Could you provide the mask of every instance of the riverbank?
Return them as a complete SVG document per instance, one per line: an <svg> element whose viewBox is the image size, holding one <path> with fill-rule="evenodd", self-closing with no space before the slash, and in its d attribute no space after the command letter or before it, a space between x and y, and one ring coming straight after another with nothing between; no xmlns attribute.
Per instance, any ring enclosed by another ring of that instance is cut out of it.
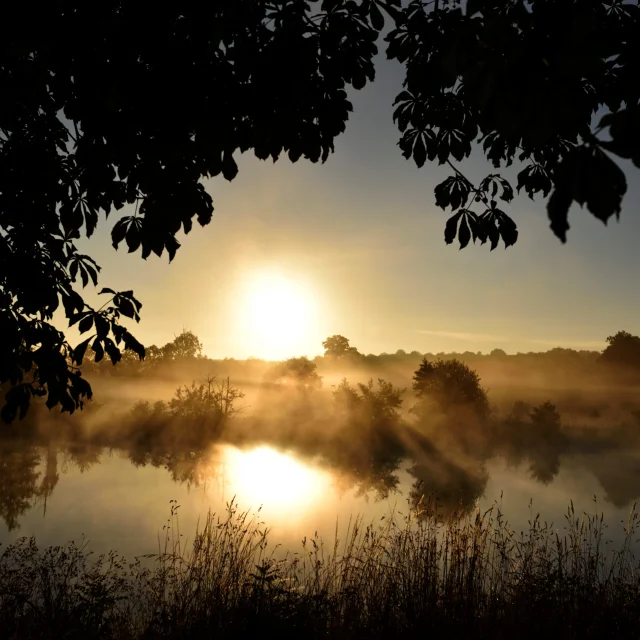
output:
<svg viewBox="0 0 640 640"><path fill-rule="evenodd" d="M547 634L556 637L632 637L640 623L640 566L633 553L637 521L636 510L631 510L624 542L614 550L606 540L606 523L602 517L577 514L570 504L564 528L553 529L534 517L527 532L513 532L497 505L487 511L438 519L431 502L424 502L402 520L385 519L369 524L354 520L347 536L328 545L318 538L305 539L299 550L283 555L269 544L269 531L259 519L231 503L221 516L210 513L190 545L179 532L178 507L174 504L156 553L129 561L113 553L95 557L86 546L69 545L39 549L33 537L0 548L0 627L5 638L107 638L112 639L242 637L371 638L442 636L461 633L478 637L531 637Z"/></svg>

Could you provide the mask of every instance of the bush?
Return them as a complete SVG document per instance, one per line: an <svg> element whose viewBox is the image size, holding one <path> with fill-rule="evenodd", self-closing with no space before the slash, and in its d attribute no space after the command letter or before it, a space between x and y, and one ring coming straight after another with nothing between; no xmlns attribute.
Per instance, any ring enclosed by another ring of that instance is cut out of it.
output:
<svg viewBox="0 0 640 640"><path fill-rule="evenodd" d="M274 366L267 376L276 384L288 385L307 390L316 389L322 387L322 378L317 372L317 364L304 356L291 358Z"/></svg>
<svg viewBox="0 0 640 640"><path fill-rule="evenodd" d="M402 395L406 391L382 379L378 379L378 385L376 390L372 379L366 384L359 383L357 389L350 385L347 380L343 379L339 386L333 391L334 403L339 413L351 424L366 424L374 428L390 428L398 425L400 421L399 411L403 402Z"/></svg>
<svg viewBox="0 0 640 640"><path fill-rule="evenodd" d="M455 409L464 408L471 411L474 416L483 420L489 417L490 408L486 391L480 384L480 379L477 373L465 364L456 359L444 361L440 360L429 362L425 357L413 378L413 388L420 402L417 411L421 412L421 405L433 403L441 411L446 414Z"/></svg>
<svg viewBox="0 0 640 640"><path fill-rule="evenodd" d="M508 417L508 422L514 422L521 423L526 421L530 416L531 410L531 406L527 402L520 400L514 401L514 403Z"/></svg>
<svg viewBox="0 0 640 640"><path fill-rule="evenodd" d="M174 440L175 442L187 440L204 444L220 436L224 422L243 409L236 404L238 400L244 397L244 393L230 384L229 377L219 380L215 377L208 376L203 383L198 384L194 381L190 386L184 385L177 389L173 398L167 403L159 401L152 405L147 401L139 401L132 408L128 416L133 427L129 437L139 444L145 441L149 443L153 441L159 442L162 438Z"/></svg>
<svg viewBox="0 0 640 640"><path fill-rule="evenodd" d="M553 428L555 429L560 427L561 422L561 418L560 414L557 410L555 405L554 405L548 401L533 408L530 414L531 422L535 425Z"/></svg>

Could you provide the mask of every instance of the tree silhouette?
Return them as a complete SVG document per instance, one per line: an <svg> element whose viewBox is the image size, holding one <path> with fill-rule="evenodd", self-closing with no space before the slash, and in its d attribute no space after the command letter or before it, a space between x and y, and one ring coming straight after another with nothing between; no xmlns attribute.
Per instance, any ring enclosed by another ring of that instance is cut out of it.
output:
<svg viewBox="0 0 640 640"><path fill-rule="evenodd" d="M404 390L382 379L377 380L377 389L371 379L367 384L359 383L355 388L344 377L333 393L336 423L343 424L326 459L333 468L341 471L340 486L345 490L355 484L358 488L358 495L364 495L373 490L379 499L388 498L390 492L397 490L400 483L397 471L407 452L398 435L402 422L400 412Z"/></svg>
<svg viewBox="0 0 640 640"><path fill-rule="evenodd" d="M174 256L180 245L175 234L211 222L214 204L200 179L220 175L231 181L239 172L234 155L251 150L259 158L326 161L352 110L346 91L373 81L377 37L388 19L387 56L406 66L404 89L396 98L394 118L401 133L400 150L420 167L428 160L450 165L455 173L435 189L436 205L453 212L445 228L445 241L467 246L471 239L508 246L517 242L517 225L497 204L513 200L515 188L496 171L474 186L452 162L466 159L477 140L496 170L517 160L525 165L518 175L517 190L547 196L551 229L565 241L568 210L575 200L604 222L620 212L627 180L611 155L640 164L638 5L623 0L469 0L463 8L459 0L321 0L180 2L150 16L146 5L105 1L97 5L55 0L39 8L36 23L27 2L4 7L0 80L0 385L9 385L1 418L9 422L25 413L33 396L45 397L47 406L73 412L92 391L78 369L89 347L98 363L106 355L116 364L125 349L144 357L144 348L120 322L122 316L138 321L141 306L131 291L100 290L109 299L99 310L88 305L76 289L98 283L99 264L78 249L77 240L93 234L102 218L120 211L110 232L115 249L124 242L129 252ZM91 336L73 348L50 321L60 305L71 325Z"/></svg>
<svg viewBox="0 0 640 640"><path fill-rule="evenodd" d="M367 384L359 383L356 388L350 385L345 377L341 382L333 392L334 403L339 415L348 421L352 428L359 428L363 426L371 432L382 432L396 429L401 421L399 411L403 401L402 399L405 389L400 388L382 379L378 379L377 390L371 378Z"/></svg>
<svg viewBox="0 0 640 640"><path fill-rule="evenodd" d="M129 252L175 256L178 230L191 231L194 216L201 226L210 223L214 203L199 179L220 175L231 181L239 171L233 154L252 149L258 158L326 160L352 109L345 90L348 84L361 89L374 75L375 42L383 21L377 6L325 1L321 13L310 15L310 3L296 1L274 3L238 0L204 3L189 1L157 14L150 25L147 7L106 1L91 11L82 2L53 2L42 8L36 27L24 5L16 4L2 14L7 36L2 45L0 135L0 382L12 384L2 416L5 422L25 413L33 394L47 396L47 404L73 412L92 391L77 369L89 345L100 361L105 353L116 363L122 347L144 356L144 349L119 322L121 314L137 320L140 306L131 293L103 289L113 303L97 311L88 306L74 287L98 282L99 265L75 246L81 235L92 236L103 213L107 216L129 204L136 209L116 219L111 232L114 248L125 242ZM73 349L50 322L61 301L71 325L78 324L81 333L93 331L93 336Z"/></svg>
<svg viewBox="0 0 640 640"><path fill-rule="evenodd" d="M455 359L446 361L440 360L429 362L425 357L413 378L413 389L419 401L428 403L435 406L445 414L461 408L470 409L475 416L481 419L488 418L490 409L486 391L480 386L480 379L476 372L460 361Z"/></svg>
<svg viewBox="0 0 640 640"><path fill-rule="evenodd" d="M317 372L317 365L305 356L290 358L274 366L268 374L271 379L278 384L291 385L300 389L309 390L320 388L322 385L322 378Z"/></svg>
<svg viewBox="0 0 640 640"><path fill-rule="evenodd" d="M159 349L153 345L153 350L150 354L152 359L165 360L163 361L194 359L202 356L202 344L197 336L192 331L183 330L173 341L168 343Z"/></svg>
<svg viewBox="0 0 640 640"><path fill-rule="evenodd" d="M521 400L516 400L513 405L508 416L507 420L511 423L521 423L525 422L528 417L531 417L531 409L530 405L526 402Z"/></svg>
<svg viewBox="0 0 640 640"><path fill-rule="evenodd" d="M324 356L327 357L337 359L341 359L349 355L353 355L359 353L355 347L351 347L348 339L341 335L336 334L327 338L322 344L322 345L325 350Z"/></svg>
<svg viewBox="0 0 640 640"><path fill-rule="evenodd" d="M561 415L553 404L548 401L533 408L530 414L531 421L535 426L544 427L550 430L556 430L560 427L561 421Z"/></svg>
<svg viewBox="0 0 640 640"><path fill-rule="evenodd" d="M640 337L631 334L625 331L618 331L615 335L607 337L606 341L608 345L603 352L601 357L601 361L612 365L626 367L637 370L640 369Z"/></svg>

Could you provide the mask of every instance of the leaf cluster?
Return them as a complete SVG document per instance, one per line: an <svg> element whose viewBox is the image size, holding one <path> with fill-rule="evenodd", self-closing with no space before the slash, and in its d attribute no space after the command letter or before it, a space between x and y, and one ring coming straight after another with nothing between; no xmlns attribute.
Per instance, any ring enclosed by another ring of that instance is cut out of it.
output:
<svg viewBox="0 0 640 640"><path fill-rule="evenodd" d="M54 0L39 8L37 22L28 3L15 3L3 10L3 40L0 51L0 384L6 403L2 418L9 421L25 413L33 396L45 398L48 406L73 412L92 392L78 369L89 346L99 361L106 354L115 364L125 349L143 356L143 348L121 323L123 317L138 321L140 306L131 293L102 290L112 296L108 307L96 310L87 305L78 289L99 284L100 266L77 248L78 241L109 221L113 247L126 245L128 253L175 257L180 245L177 235L208 224L213 216L213 198L201 179L215 177L233 180L239 172L238 155L251 151L258 159L326 161L352 110L347 89L361 89L375 78L374 58L380 33L386 27L386 55L405 67L404 85L394 104L402 154L421 167L431 160L450 166L455 173L435 188L436 204L450 213L444 241L511 246L518 240L517 226L505 209L517 191L546 198L551 229L564 242L572 203L578 203L604 222L620 214L627 184L616 158L623 158L640 167L640 52L638 0L437 0L220 0L208 3L186 0L150 14L145 4L104 1L97 4ZM467 159L478 142L495 171L474 186L454 164ZM69 321L92 335L74 349L51 321L59 306ZM497 170L521 163L515 187Z"/></svg>
<svg viewBox="0 0 640 640"><path fill-rule="evenodd" d="M238 173L237 155L251 150L259 158L326 161L352 110L346 90L350 85L358 89L374 79L373 56L377 53L376 40L385 20L377 1L325 0L319 3L302 0L223 0L204 4L190 0L149 13L147 5L104 1L97 5L55 0L40 8L36 22L28 5L16 3L3 12L4 33L0 61L0 383L6 403L2 418L7 422L24 415L34 394L46 398L47 405L73 412L92 391L78 369L89 347L98 363L106 354L115 365L127 349L143 357L143 347L121 323L122 318L139 321L140 304L131 293L102 289L112 297L110 305L97 310L87 305L77 288L98 285L100 266L76 247L81 236L91 237L101 223L112 220L111 239L116 249L124 243L129 253L174 257L180 245L176 234L191 232L194 219L203 226L212 221L213 199L200 180L217 175L232 181ZM70 324L89 336L73 349L50 321L60 305Z"/></svg>
<svg viewBox="0 0 640 640"><path fill-rule="evenodd" d="M394 27L387 35L387 56L405 65L404 88L396 98L394 119L401 134L399 145L403 155L422 167L428 160L450 165L455 173L435 188L436 205L454 211L445 228L445 240L449 245L457 236L461 249L477 239L494 249L501 239L506 248L517 242L517 224L496 205L496 197L508 203L513 199L514 187L496 173L475 186L452 164L468 158L475 142L480 144L486 158L496 169L518 163L524 166L517 175L517 192L524 190L531 199L541 193L548 200L547 207L551 230L565 243L570 205L577 202L605 223L620 212L628 184L614 157L626 158L640 167L640 90L636 79L640 76L639 13L637 1L561 0L469 0L464 7L455 2L426 2L411 0L394 17Z"/></svg>

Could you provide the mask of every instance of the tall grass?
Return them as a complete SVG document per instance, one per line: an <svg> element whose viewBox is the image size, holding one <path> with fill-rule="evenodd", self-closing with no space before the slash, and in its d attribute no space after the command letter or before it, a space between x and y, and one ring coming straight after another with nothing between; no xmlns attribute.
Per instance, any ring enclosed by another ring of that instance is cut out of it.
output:
<svg viewBox="0 0 640 640"><path fill-rule="evenodd" d="M39 550L34 540L24 538L0 551L0 635L4 638L239 638L251 637L308 638L375 638L459 635L495 638L515 634L519 637L637 637L640 632L640 568L633 553L637 516L634 506L626 525L623 544L612 550L605 538L606 524L602 516L579 516L570 504L563 534L534 516L526 532L517 533L510 528L497 504L487 511L439 519L434 503L428 499L402 517L389 517L367 526L360 518L351 521L346 536L326 546L317 536L304 540L298 552L284 553L268 544L268 531L257 515L240 511L233 501L222 518L210 512L189 546L179 532L178 507L174 504L157 553L129 563L112 553L94 558L83 544Z"/></svg>

